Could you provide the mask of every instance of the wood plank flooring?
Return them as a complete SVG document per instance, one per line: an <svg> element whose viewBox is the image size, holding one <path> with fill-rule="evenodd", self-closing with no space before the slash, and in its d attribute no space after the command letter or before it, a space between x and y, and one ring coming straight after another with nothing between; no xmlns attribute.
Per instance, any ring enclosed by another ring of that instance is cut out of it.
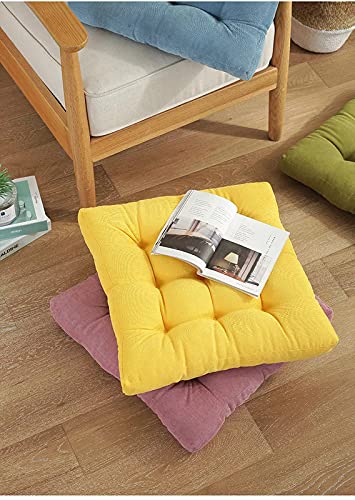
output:
<svg viewBox="0 0 355 500"><path fill-rule="evenodd" d="M290 232L294 246L316 293L335 309L334 325L341 339L338 347L326 356L287 365L252 396L249 402L229 417L217 437L201 452L191 455L183 450L151 411L137 398L123 396L116 381L100 369L83 349L64 335L50 317L48 303L51 297L77 283L94 272L93 262L80 234L76 220L78 205L71 162L4 70L0 67L0 161L15 176L36 174L47 212L53 222L53 232L0 263L0 494L298 494L355 494L355 362L355 246L354 217L337 209L315 193L281 173L278 164L281 155L300 138L311 131L355 96L355 35L336 54L314 55L292 45L285 131L282 140L276 144L267 140L267 95L263 95L105 160L95 167L99 204L121 203L154 196L181 193L190 188L202 188L254 181L269 181L275 190L282 221Z"/></svg>

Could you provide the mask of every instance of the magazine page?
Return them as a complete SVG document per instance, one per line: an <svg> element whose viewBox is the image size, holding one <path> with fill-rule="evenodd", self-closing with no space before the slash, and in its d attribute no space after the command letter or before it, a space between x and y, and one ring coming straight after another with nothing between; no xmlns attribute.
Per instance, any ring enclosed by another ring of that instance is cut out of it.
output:
<svg viewBox="0 0 355 500"><path fill-rule="evenodd" d="M289 236L288 232L240 214L236 214L211 258L201 275L205 277L219 281L236 288L255 297L259 296Z"/></svg>
<svg viewBox="0 0 355 500"><path fill-rule="evenodd" d="M209 193L191 190L185 196L171 216L159 236L151 253L174 257L189 263L195 266L199 269L203 269L212 256L228 227L235 216L237 208L233 203L226 199L216 195Z"/></svg>

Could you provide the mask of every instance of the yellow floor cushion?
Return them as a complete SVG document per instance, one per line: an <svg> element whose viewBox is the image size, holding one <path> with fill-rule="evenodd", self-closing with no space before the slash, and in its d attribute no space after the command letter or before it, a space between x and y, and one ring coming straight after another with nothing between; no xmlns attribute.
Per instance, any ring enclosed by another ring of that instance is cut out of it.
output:
<svg viewBox="0 0 355 500"><path fill-rule="evenodd" d="M310 284L296 256L290 240L285 245L259 300L221 284L197 276L195 267L169 257L150 255L153 245L160 231L181 197L172 196L145 200L127 204L84 209L79 211L79 224L87 245L92 253L102 286L108 298L111 319L118 343L120 372L123 391L128 395L149 391L182 380L187 380L209 373L236 367L303 359L327 352L337 344L337 336L315 298ZM282 228L277 205L271 186L267 183L253 183L208 190L233 201L242 214Z"/></svg>

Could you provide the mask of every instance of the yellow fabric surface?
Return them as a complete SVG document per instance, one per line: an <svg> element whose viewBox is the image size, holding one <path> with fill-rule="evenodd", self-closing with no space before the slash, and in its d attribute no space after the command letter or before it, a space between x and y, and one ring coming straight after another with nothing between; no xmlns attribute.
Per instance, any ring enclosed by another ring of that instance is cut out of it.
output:
<svg viewBox="0 0 355 500"><path fill-rule="evenodd" d="M196 268L177 260L164 256L152 256L150 252L156 239L169 216L182 197L173 196L145 200L128 204L81 209L79 213L80 228L94 259L101 283L108 299L111 318L118 344L121 381L124 394L131 395L155 389L183 380L187 380L212 372L238 367L303 359L327 352L337 344L338 337L315 298L310 284L296 256L290 240L285 245L259 300L221 284L196 276ZM237 205L239 213L282 228L277 205L271 186L267 183L254 183L207 190L232 201Z"/></svg>

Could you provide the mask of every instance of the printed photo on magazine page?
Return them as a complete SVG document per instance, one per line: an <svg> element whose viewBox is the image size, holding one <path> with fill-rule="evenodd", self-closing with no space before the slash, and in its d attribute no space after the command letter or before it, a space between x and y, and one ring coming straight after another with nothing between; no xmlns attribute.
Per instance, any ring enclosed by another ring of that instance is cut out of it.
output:
<svg viewBox="0 0 355 500"><path fill-rule="evenodd" d="M210 193L202 192L191 190L184 197L174 211L165 225L158 238L153 248L152 253L177 258L193 265L201 271L210 259L221 241L224 233L232 220L236 212L236 208L234 204L228 200Z"/></svg>
<svg viewBox="0 0 355 500"><path fill-rule="evenodd" d="M270 257L259 252L227 240L222 240L219 245L216 251L208 263L207 267L212 270L241 282L249 284L256 289L260 284L268 268L271 261Z"/></svg>
<svg viewBox="0 0 355 500"><path fill-rule="evenodd" d="M254 296L259 296L289 235L286 231L247 217L240 214L236 214L215 251L201 275L217 281L221 281Z"/></svg>
<svg viewBox="0 0 355 500"><path fill-rule="evenodd" d="M161 240L159 245L169 248L182 251L196 256L207 263L212 256L222 238L222 236L219 231L215 226L199 220L186 217L178 217L173 220L170 226Z"/></svg>

